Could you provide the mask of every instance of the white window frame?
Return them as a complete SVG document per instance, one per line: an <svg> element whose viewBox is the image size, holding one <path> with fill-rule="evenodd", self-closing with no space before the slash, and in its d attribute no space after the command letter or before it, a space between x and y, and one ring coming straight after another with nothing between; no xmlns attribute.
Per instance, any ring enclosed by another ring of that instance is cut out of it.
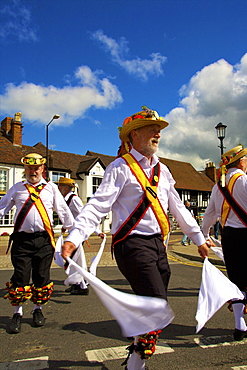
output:
<svg viewBox="0 0 247 370"><path fill-rule="evenodd" d="M96 192L102 181L102 177L98 177L94 176L92 178L92 194L94 194ZM94 180L98 180L96 184L94 184Z"/></svg>
<svg viewBox="0 0 247 370"><path fill-rule="evenodd" d="M56 183L57 184L58 184L60 176L61 177L68 177L66 172L52 171L52 177L51 175L52 182ZM57 174L57 178L55 181L53 178L54 174Z"/></svg>
<svg viewBox="0 0 247 370"><path fill-rule="evenodd" d="M0 195L2 195L6 193L8 189L8 185L9 171L7 169L1 168L0 169ZM2 184L5 184L5 187L4 185L2 189ZM4 176L5 178L3 181Z"/></svg>

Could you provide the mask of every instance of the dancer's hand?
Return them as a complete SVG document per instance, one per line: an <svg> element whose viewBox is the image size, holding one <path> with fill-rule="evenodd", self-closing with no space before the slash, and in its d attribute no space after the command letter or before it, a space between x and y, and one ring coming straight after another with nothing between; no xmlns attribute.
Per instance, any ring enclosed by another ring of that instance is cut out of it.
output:
<svg viewBox="0 0 247 370"><path fill-rule="evenodd" d="M66 241L65 241L61 248L62 252L61 255L65 260L68 256L69 258L73 252L76 248L76 247L72 242Z"/></svg>
<svg viewBox="0 0 247 370"><path fill-rule="evenodd" d="M199 246L198 247L198 252L202 258L205 258L209 256L209 248L207 244L205 243Z"/></svg>

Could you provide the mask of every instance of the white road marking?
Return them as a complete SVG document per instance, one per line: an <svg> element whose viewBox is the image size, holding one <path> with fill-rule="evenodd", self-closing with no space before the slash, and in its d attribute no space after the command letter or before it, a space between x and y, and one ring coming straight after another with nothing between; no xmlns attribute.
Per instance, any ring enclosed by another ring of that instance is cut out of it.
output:
<svg viewBox="0 0 247 370"><path fill-rule="evenodd" d="M9 370L21 369L24 370L28 369L29 370L37 370L41 369L49 368L49 366L48 362L49 358L48 356L44 356L44 357L33 358L17 360L16 361L1 363L0 366L0 370L8 369Z"/></svg>
<svg viewBox="0 0 247 370"><path fill-rule="evenodd" d="M99 362L101 363L105 361L110 360L123 359L127 357L128 353L126 349L127 346L118 346L120 347L101 348L103 349L90 350L85 352L87 358L89 362ZM164 342L160 341L159 340L159 344L156 346L156 350L154 355L168 353L173 352L175 351Z"/></svg>
<svg viewBox="0 0 247 370"><path fill-rule="evenodd" d="M231 368L231 369L236 370L247 370L247 365L243 365L241 366L236 366Z"/></svg>
<svg viewBox="0 0 247 370"><path fill-rule="evenodd" d="M229 336L216 336L208 337L194 338L195 343L199 345L202 348L209 348L221 346L233 346L247 343L247 339L245 339L241 341L234 341L231 335L227 335Z"/></svg>

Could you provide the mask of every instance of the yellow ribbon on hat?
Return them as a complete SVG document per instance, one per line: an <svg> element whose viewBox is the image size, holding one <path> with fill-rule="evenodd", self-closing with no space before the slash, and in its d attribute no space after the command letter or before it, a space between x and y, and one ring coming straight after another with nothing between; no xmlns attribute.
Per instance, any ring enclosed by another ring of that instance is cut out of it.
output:
<svg viewBox="0 0 247 370"><path fill-rule="evenodd" d="M220 183L222 187L225 187L225 175L226 175L228 171L226 167L226 165L227 165L229 161L229 157L225 156L222 156L222 158L220 164Z"/></svg>
<svg viewBox="0 0 247 370"><path fill-rule="evenodd" d="M221 170L221 178L220 176L221 186L224 187L225 187L225 176L228 171L227 170L226 165L222 165Z"/></svg>

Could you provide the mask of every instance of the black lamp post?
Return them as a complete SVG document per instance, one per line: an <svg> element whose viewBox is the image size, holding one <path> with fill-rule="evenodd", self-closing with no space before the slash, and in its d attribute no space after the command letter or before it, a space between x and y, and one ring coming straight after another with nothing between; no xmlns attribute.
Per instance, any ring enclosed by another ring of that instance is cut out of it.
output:
<svg viewBox="0 0 247 370"><path fill-rule="evenodd" d="M220 146L219 146L221 150L221 157L222 155L225 147L223 145L223 141L225 137L225 134L227 126L223 124L220 121L220 124L219 122L215 128L217 131L217 136L220 141Z"/></svg>
<svg viewBox="0 0 247 370"><path fill-rule="evenodd" d="M61 115L55 114L48 124L46 126L46 179L48 182L49 178L49 161L48 144L48 130L49 126L52 122L55 119L59 119Z"/></svg>

